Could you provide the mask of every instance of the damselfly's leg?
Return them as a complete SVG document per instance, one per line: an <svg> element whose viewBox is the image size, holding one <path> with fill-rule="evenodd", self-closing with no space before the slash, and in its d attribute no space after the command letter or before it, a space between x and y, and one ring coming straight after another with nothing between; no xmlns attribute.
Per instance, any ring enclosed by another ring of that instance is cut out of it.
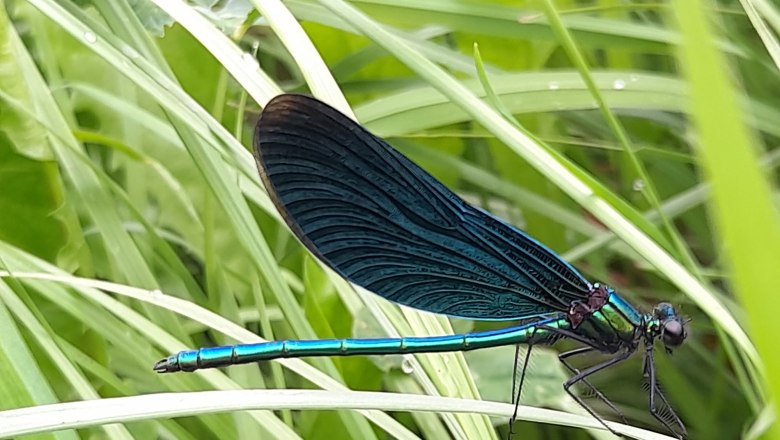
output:
<svg viewBox="0 0 780 440"><path fill-rule="evenodd" d="M653 355L653 344L646 344L643 372L644 376L648 383L649 389L649 412L672 433L679 438L683 440L687 438L687 430L660 389L657 381ZM660 400L661 405L659 410L656 399ZM672 427L677 426L679 430Z"/></svg>
<svg viewBox="0 0 780 440"><path fill-rule="evenodd" d="M568 370L576 375L580 373L580 370L574 367L568 362L567 358L571 358L580 355L592 352L597 350L592 347L586 346L562 353L557 356L561 362ZM586 379L583 378L581 381L593 394L597 398L605 404L626 424L628 423L622 412L594 386Z"/></svg>
<svg viewBox="0 0 780 440"><path fill-rule="evenodd" d="M586 346L563 353L559 354L559 359L565 367L575 374L580 374L580 370L569 364L565 359L594 351L602 352L600 347L593 345L592 341L577 334L566 330L543 326L539 328L547 330L572 340L585 344ZM582 383L588 387L594 394L597 398L603 402L618 415L623 422L627 424L627 421L622 413L603 394L586 379L582 379Z"/></svg>
<svg viewBox="0 0 780 440"><path fill-rule="evenodd" d="M514 410L509 422L509 427L508 440L511 440L514 434L513 427L516 420L519 407L520 398L528 364L533 346L536 330L534 329L528 341L520 376L519 384L517 384L517 369L519 358L519 344L516 347L514 363L515 367L515 371L513 375L511 404L512 402L514 405Z"/></svg>
<svg viewBox="0 0 780 440"><path fill-rule="evenodd" d="M620 353L614 357L604 362L583 370L565 382L563 386L565 391L582 407L591 415L595 418L611 432L616 435L621 435L609 427L606 423L589 405L587 405L581 397L572 392L571 387L576 384L584 380L591 375L627 359L633 352L632 350L627 350Z"/></svg>
<svg viewBox="0 0 780 440"><path fill-rule="evenodd" d="M596 389L587 381L587 377L591 375L627 359L632 354L634 350L627 350L604 362L580 371L576 369L571 370L577 374L564 383L563 388L577 403L611 432L616 435L621 435L609 427L606 423L582 398L574 394L570 388L577 383L584 381L591 389ZM540 326L538 330L546 330L550 332L561 336L584 344L594 350L602 351L602 348L597 345L593 341L575 333L570 331L547 326ZM581 351L574 350L574 355L586 352L585 350ZM614 409L622 417L621 413L615 409L614 404L609 406ZM602 395L604 401L608 400ZM564 361L564 365L568 366Z"/></svg>

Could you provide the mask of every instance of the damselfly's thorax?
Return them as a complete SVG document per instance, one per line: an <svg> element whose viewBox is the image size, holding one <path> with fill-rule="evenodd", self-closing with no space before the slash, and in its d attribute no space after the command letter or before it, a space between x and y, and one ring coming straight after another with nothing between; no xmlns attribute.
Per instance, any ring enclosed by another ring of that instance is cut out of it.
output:
<svg viewBox="0 0 780 440"><path fill-rule="evenodd" d="M587 299L572 303L567 314L567 318L575 332L581 336L591 340L603 351L614 352L621 348L635 347L638 340L641 336L644 322L644 316L608 286L596 282L592 287Z"/></svg>
<svg viewBox="0 0 780 440"><path fill-rule="evenodd" d="M586 301L576 301L572 303L567 315L574 329L577 329L584 320L607 304L612 291L608 286L597 283L595 283Z"/></svg>

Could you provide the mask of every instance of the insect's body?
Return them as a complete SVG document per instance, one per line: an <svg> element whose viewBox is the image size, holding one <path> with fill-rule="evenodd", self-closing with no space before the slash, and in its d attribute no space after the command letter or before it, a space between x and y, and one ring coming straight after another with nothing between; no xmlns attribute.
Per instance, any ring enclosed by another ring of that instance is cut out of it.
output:
<svg viewBox="0 0 780 440"><path fill-rule="evenodd" d="M659 318L641 314L611 289L602 285L595 285L589 301L572 306L569 314L557 314L516 326L487 331L434 337L421 337L354 339L288 340L230 346L213 347L181 352L168 358L157 368L166 372L185 371L249 363L280 358L327 356L373 355L457 351L463 351L507 345L548 342L565 333L577 336L599 351L606 353L614 353L621 350L634 351L642 339L655 339L655 333L649 329L648 323L653 323L654 328L660 324Z"/></svg>
<svg viewBox="0 0 780 440"><path fill-rule="evenodd" d="M317 356L337 356L403 354L472 350L499 346L528 343L532 335L537 338L551 336L551 331L545 327L567 330L570 328L567 319L560 317L552 317L528 324L490 331L429 337L378 338L370 339L331 339L274 341L264 343L205 348L198 350L181 352L165 360L165 372L182 371L193 371L200 369L255 362L269 359Z"/></svg>
<svg viewBox="0 0 780 440"><path fill-rule="evenodd" d="M312 98L300 95L284 95L274 98L264 110L255 132L255 151L259 173L270 196L294 233L315 256L347 279L393 302L430 312L479 320L515 320L523 323L506 329L433 337L278 341L186 351L159 361L155 368L159 372L186 371L288 357L397 354L469 350L506 345L548 343L563 337L583 343L583 347L558 356L574 376L563 386L565 390L580 382L619 415L619 411L587 381L588 376L627 358L641 346L644 350L644 375L649 384L651 413L671 431L682 438L686 430L657 388L653 358L654 341L661 340L667 350L682 343L686 335L682 320L668 303L658 304L652 314L643 314L608 287L588 282L576 269L524 232L482 210L469 205L396 150L336 110ZM574 356L595 351L612 355L608 361L580 371L568 362ZM569 392L585 409L600 419L578 395ZM656 401L665 408L657 412Z"/></svg>

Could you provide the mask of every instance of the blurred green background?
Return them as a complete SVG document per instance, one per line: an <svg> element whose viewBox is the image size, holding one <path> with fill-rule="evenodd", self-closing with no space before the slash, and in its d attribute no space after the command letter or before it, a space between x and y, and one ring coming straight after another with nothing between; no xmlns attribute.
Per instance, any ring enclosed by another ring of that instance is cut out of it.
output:
<svg viewBox="0 0 780 440"><path fill-rule="evenodd" d="M459 416L445 411L375 414L345 411L287 410L225 413L216 398L191 417L178 417L164 405L139 419L130 408L110 425L87 421L101 409L100 399L162 392L241 388L336 389L338 381L351 389L509 401L514 348L413 358L340 358L251 365L195 375L156 375L150 368L157 359L180 349L256 340L241 327L266 339L376 336L397 330L406 335L498 328L507 324L447 320L400 309L356 292L321 266L292 237L259 183L248 147L261 106L281 90L316 94L355 116L467 200L512 222L568 259L590 279L608 283L645 311L658 301L672 301L691 321L688 341L670 356L657 349L656 363L665 392L695 439L776 438L771 395L780 392L780 357L775 339L780 332L780 223L777 210L780 151L780 6L770 0L660 2L617 0L563 1L362 0L358 1L169 0L0 0L0 271L0 421L9 409L91 399L92 403L73 415L85 420L76 430L31 429L46 438L506 438L507 417L487 418L465 403ZM519 439L611 438L606 432L573 427L566 413L578 411L559 386L566 378L554 355L571 344L535 350L521 403L560 410L547 424L520 420L513 430ZM665 433L647 412L640 355L595 377L592 382L618 405L632 425ZM475 94L519 123L516 133L499 133L500 113L476 113L466 104ZM577 179L545 172L544 163L562 164ZM345 397L332 394L329 409L345 404Z"/></svg>

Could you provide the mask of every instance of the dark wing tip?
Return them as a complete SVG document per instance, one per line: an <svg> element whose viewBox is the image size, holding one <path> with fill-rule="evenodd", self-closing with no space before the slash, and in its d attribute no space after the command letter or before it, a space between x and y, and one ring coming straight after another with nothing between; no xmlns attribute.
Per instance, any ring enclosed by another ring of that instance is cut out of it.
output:
<svg viewBox="0 0 780 440"><path fill-rule="evenodd" d="M253 143L257 154L259 152L260 142L265 128L276 125L282 120L291 112L296 112L311 105L312 98L306 95L290 94L283 94L276 96L269 101L263 109L255 128Z"/></svg>
<svg viewBox="0 0 780 440"><path fill-rule="evenodd" d="M270 132L289 127L286 122L290 120L317 120L321 123L324 116L337 121L342 121L346 125L353 124L357 125L354 121L331 106L311 96L302 94L287 93L278 95L271 99L263 109L254 131L253 145L256 158L261 158L261 144L265 135Z"/></svg>
<svg viewBox="0 0 780 440"><path fill-rule="evenodd" d="M292 107L303 108L312 107L322 102L311 96L302 94L284 93L286 94L281 94L274 97L267 103L262 112L261 118L267 114L272 114L278 111L288 109Z"/></svg>
<svg viewBox="0 0 780 440"><path fill-rule="evenodd" d="M334 108L311 96L302 94L282 94L274 97L267 103L262 112L257 125L258 128L268 124L289 113L297 113L303 115L314 115L322 113L326 113L337 112Z"/></svg>
<svg viewBox="0 0 780 440"><path fill-rule="evenodd" d="M267 104L265 108L274 107L272 106L282 105L286 103L321 103L321 101L309 95L304 94L292 93L285 93L274 96Z"/></svg>

